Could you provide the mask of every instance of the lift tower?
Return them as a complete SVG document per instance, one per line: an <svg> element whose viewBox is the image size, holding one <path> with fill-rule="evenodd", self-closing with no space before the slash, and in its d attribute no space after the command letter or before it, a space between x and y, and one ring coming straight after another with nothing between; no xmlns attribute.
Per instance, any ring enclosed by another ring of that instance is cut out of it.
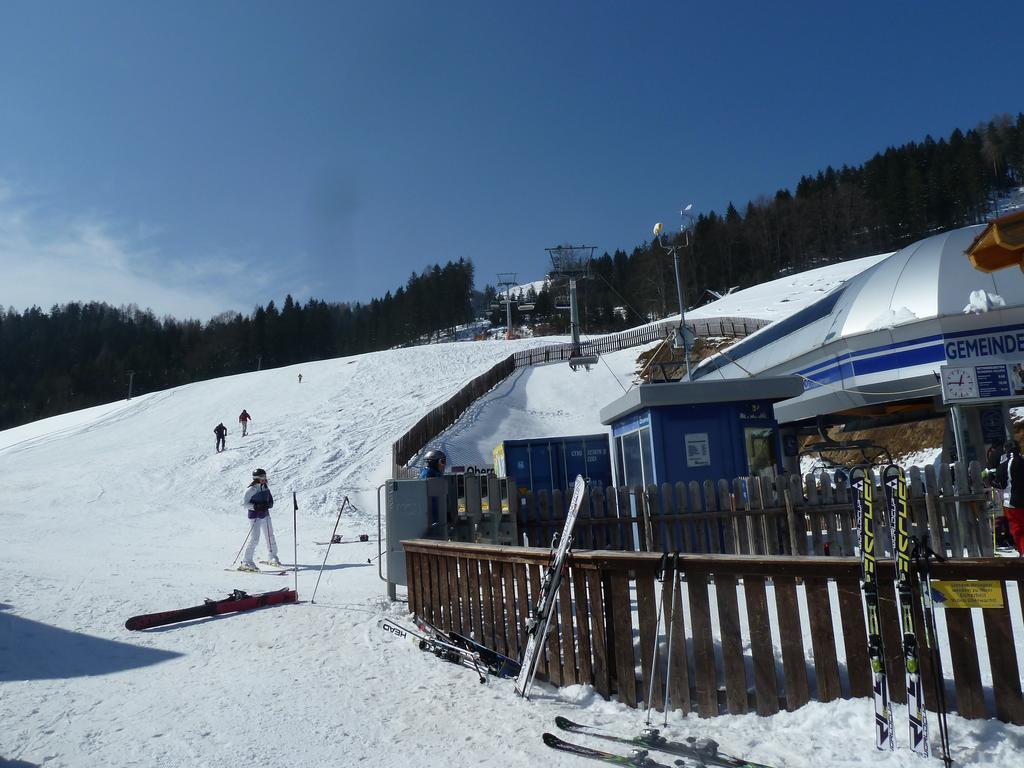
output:
<svg viewBox="0 0 1024 768"><path fill-rule="evenodd" d="M578 245L561 245L556 247L546 249L550 256L553 268L551 274L552 278L563 277L567 279L569 284L569 301L572 341L572 347L569 361L570 369L575 370L581 366L589 370L591 365L597 364L597 354L582 354L579 336L579 316L576 285L577 280L589 277L590 266L595 246Z"/></svg>

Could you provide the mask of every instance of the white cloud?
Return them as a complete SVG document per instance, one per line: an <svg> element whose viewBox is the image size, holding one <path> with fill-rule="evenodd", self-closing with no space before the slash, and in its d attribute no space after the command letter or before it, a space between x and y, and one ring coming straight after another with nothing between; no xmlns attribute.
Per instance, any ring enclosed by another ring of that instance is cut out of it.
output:
<svg viewBox="0 0 1024 768"><path fill-rule="evenodd" d="M260 301L268 278L249 276L265 274L240 260L219 254L191 261L175 260L155 246L157 232L146 224L135 226L133 234L125 234L110 220L95 214L80 213L70 217L53 214L45 208L45 200L26 194L0 179L0 307L12 306L19 311L36 304L45 310L53 305L73 301L103 301L113 305L135 304L161 315L205 320L230 308L247 312Z"/></svg>

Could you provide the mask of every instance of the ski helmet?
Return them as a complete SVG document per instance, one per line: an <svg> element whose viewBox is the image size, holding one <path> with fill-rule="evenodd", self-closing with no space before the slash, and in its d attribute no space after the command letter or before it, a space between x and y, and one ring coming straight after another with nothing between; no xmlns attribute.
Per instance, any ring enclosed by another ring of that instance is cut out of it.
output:
<svg viewBox="0 0 1024 768"><path fill-rule="evenodd" d="M425 462L427 466L436 469L439 463L443 461L446 462L446 454L440 450L435 449L429 451L425 456Z"/></svg>
<svg viewBox="0 0 1024 768"><path fill-rule="evenodd" d="M261 468L258 468L253 471L252 476L255 480L256 478L260 479L265 479L267 475L265 470Z"/></svg>

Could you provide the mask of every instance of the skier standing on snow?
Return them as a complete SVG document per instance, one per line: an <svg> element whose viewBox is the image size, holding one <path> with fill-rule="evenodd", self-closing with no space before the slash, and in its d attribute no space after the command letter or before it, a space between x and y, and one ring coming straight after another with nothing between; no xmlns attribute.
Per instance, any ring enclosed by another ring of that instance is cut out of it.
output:
<svg viewBox="0 0 1024 768"><path fill-rule="evenodd" d="M243 499L243 506L247 509L251 527L244 554L239 570L254 571L258 570L253 558L262 533L265 534L268 550L268 564L275 567L280 567L280 562L278 558L276 541L273 532L269 510L273 507L274 502L272 494L268 486L266 471L258 467L252 474L252 481L246 490Z"/></svg>
<svg viewBox="0 0 1024 768"><path fill-rule="evenodd" d="M1019 447L1015 441L1007 441L1006 446L1007 452L999 466L996 475L996 485L1004 491L1004 512L1009 524L1010 532L1017 550L1020 555L1024 556L1024 459L1021 455Z"/></svg>
<svg viewBox="0 0 1024 768"><path fill-rule="evenodd" d="M226 447L226 435L228 431L226 427L220 422L214 430L216 438L216 452L222 452Z"/></svg>
<svg viewBox="0 0 1024 768"><path fill-rule="evenodd" d="M248 413L244 408L238 418L239 423L241 424L242 430L242 436L246 436L247 432L247 424L252 418Z"/></svg>

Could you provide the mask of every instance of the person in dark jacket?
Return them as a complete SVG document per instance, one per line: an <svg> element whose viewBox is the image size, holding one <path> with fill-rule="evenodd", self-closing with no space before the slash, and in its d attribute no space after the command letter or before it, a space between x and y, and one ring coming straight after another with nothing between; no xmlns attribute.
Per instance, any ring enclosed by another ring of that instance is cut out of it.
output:
<svg viewBox="0 0 1024 768"><path fill-rule="evenodd" d="M275 503L268 485L266 471L258 467L252 474L252 481L246 490L243 499L243 505L247 510L247 516L251 523L250 534L246 542L245 552L239 570L253 571L258 570L253 558L262 533L265 533L268 550L268 565L280 567L280 562L278 558L276 540L274 536L270 515L270 510Z"/></svg>
<svg viewBox="0 0 1024 768"><path fill-rule="evenodd" d="M226 447L226 435L228 431L223 423L219 423L215 428L214 431L216 438L216 452L222 452Z"/></svg>
<svg viewBox="0 0 1024 768"><path fill-rule="evenodd" d="M1015 441L1009 441L1006 445L1007 451L996 473L996 485L1004 491L1004 513L1008 521L1011 536L1019 554L1024 557L1024 459L1021 455L1019 447Z"/></svg>
<svg viewBox="0 0 1024 768"><path fill-rule="evenodd" d="M247 425L252 418L244 408L238 418L238 420L242 428L242 436L247 436Z"/></svg>
<svg viewBox="0 0 1024 768"><path fill-rule="evenodd" d="M440 450L431 450L424 457L425 463L420 472L420 479L435 477L443 477L445 472L446 462L446 454Z"/></svg>
<svg viewBox="0 0 1024 768"><path fill-rule="evenodd" d="M446 455L443 451L435 449L428 451L424 458L425 463L420 472L419 479L439 478L444 476L446 465ZM441 512L438 497L430 497L429 502L429 527L426 535L431 538L440 530L440 519Z"/></svg>

